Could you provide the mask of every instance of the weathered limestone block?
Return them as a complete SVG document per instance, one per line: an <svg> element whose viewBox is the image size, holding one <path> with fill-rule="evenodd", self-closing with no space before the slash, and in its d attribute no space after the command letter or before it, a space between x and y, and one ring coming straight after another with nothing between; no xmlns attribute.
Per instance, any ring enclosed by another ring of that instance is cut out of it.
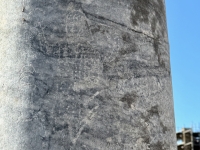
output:
<svg viewBox="0 0 200 150"><path fill-rule="evenodd" d="M155 150L176 150L173 104L168 42L164 0L159 0L0 0L0 150L144 150L148 149Z"/></svg>

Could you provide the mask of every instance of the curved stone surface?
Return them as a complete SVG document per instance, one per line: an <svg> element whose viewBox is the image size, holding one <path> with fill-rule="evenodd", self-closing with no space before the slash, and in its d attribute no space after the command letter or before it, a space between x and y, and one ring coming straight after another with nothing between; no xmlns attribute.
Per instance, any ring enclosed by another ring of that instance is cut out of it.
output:
<svg viewBox="0 0 200 150"><path fill-rule="evenodd" d="M168 43L164 1L160 0L62 0L0 0L0 7L0 115L0 149L5 150L128 150L140 150L144 149L159 150L175 150L176 148L173 105Z"/></svg>

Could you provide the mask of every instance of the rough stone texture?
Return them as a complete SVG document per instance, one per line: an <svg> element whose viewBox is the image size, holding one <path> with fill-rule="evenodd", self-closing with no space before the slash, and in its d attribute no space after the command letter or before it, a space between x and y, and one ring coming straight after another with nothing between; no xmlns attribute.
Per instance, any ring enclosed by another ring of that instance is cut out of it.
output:
<svg viewBox="0 0 200 150"><path fill-rule="evenodd" d="M148 149L155 150L175 150L176 146L173 105L168 43L164 1L160 0L0 0L0 150L144 150Z"/></svg>

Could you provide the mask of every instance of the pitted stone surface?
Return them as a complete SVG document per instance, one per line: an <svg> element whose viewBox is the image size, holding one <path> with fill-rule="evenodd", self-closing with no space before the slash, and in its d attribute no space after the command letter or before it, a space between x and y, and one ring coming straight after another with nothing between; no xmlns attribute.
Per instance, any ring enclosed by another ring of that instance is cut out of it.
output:
<svg viewBox="0 0 200 150"><path fill-rule="evenodd" d="M165 6L163 0L87 0L19 0L8 1L0 0L0 7L0 86L0 149L5 150L127 150L176 150L173 103L168 42L165 15Z"/></svg>

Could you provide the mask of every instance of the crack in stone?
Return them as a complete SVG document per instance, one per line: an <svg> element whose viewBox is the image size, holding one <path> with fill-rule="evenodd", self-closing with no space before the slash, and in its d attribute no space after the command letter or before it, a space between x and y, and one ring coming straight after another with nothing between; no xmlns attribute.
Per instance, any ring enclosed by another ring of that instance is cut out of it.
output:
<svg viewBox="0 0 200 150"><path fill-rule="evenodd" d="M117 22L99 15L90 13L91 12L88 12L85 10L84 9L82 6L82 3L75 2L75 3L80 5L80 8L86 17L86 18L90 19L90 17L93 18L100 20L103 20L114 24L120 26L124 28L126 28L126 29L139 34L142 34L147 37L151 39L163 42L168 44L168 42L164 40L159 39L153 35L154 36L145 33L141 31L139 31L129 27L126 25L122 23ZM106 24L106 22L103 23L107 25L109 24Z"/></svg>
<svg viewBox="0 0 200 150"><path fill-rule="evenodd" d="M107 21L115 24L125 28L132 31L137 33L142 34L152 39L156 39L154 37L145 33L141 31L136 31L138 30L133 29L122 23L117 22L112 20L99 15L93 14L86 11L82 8L81 8L86 17L88 18L90 17L88 16L93 17L97 19Z"/></svg>

